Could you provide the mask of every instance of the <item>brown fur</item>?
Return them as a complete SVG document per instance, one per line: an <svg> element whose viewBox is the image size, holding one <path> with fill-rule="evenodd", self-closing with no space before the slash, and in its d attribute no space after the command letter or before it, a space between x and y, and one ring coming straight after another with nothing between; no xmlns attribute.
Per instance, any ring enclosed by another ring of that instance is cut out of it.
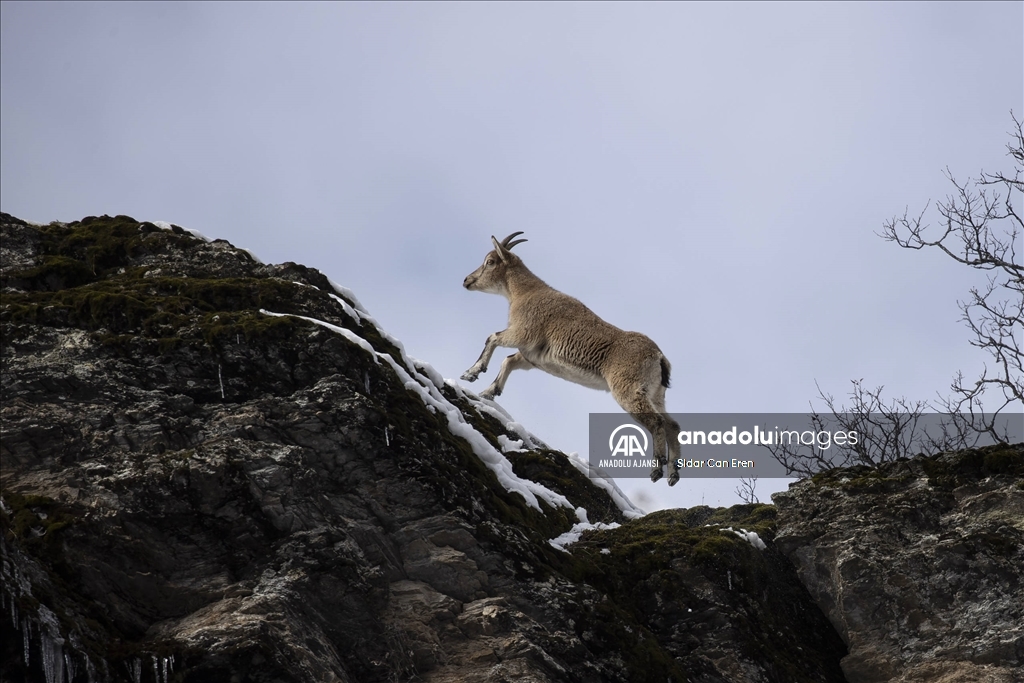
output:
<svg viewBox="0 0 1024 683"><path fill-rule="evenodd" d="M665 412L665 392L669 384L670 364L654 342L641 333L624 331L604 321L578 300L552 288L531 272L510 249L519 242L510 242L517 232L500 243L492 236L494 250L488 253L482 265L463 280L466 289L502 295L509 301L509 320L507 329L490 335L478 360L461 378L473 382L487 368L496 347L514 348L518 351L505 359L495 380L480 396L490 399L501 394L508 376L513 370L537 367L551 374L588 387L611 392L618 404L654 436L656 457L662 462L668 456L670 486L678 480L675 463L680 448L674 437L679 427ZM654 482L663 475L660 465L651 472Z"/></svg>

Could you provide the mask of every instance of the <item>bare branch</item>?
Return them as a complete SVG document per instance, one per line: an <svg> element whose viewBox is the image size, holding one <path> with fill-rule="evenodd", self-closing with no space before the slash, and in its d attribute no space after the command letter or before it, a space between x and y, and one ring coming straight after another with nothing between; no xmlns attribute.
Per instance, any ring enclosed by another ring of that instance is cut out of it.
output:
<svg viewBox="0 0 1024 683"><path fill-rule="evenodd" d="M760 502L755 492L757 477L749 478L744 477L740 479L740 484L735 490L735 492L743 502L748 504Z"/></svg>
<svg viewBox="0 0 1024 683"><path fill-rule="evenodd" d="M991 359L975 382L967 382L959 370L950 386L953 395L939 398L934 407L925 402L910 402L903 398L885 404L881 397L882 386L873 391L863 388L860 380L854 380L850 408L837 407L835 401L818 387L819 396L832 416L811 415L816 426L831 421L866 434L861 442L827 458L820 452L802 452L776 443L771 452L791 473L809 475L826 468L854 464L880 464L921 451L925 452L972 447L982 436L1004 442L1008 439L1005 417L1019 415L1024 405L1024 266L1019 259L1024 229L1019 205L1024 189L1024 126L1011 111L1014 127L1007 147L1014 167L1010 173L980 173L979 177L961 184L947 167L945 174L955 190L934 206L942 221L926 236L930 228L924 221L929 205L915 218L908 211L883 223L882 238L907 249L937 248L958 263L989 273L987 286L971 288L967 301L958 301L963 321L970 333L969 344L986 352ZM936 434L920 428L921 417L930 410L949 414Z"/></svg>

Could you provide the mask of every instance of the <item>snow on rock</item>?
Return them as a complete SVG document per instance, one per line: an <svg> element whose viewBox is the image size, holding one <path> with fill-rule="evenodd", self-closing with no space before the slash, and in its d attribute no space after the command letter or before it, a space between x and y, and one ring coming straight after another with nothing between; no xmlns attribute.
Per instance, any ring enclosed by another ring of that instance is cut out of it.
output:
<svg viewBox="0 0 1024 683"><path fill-rule="evenodd" d="M198 231L187 228L182 228L181 226L177 226L182 230L205 242L211 242L212 240ZM169 231L173 231L175 226L168 222L162 221L151 221L151 223L161 229Z"/></svg>
<svg viewBox="0 0 1024 683"><path fill-rule="evenodd" d="M368 314L359 314L361 319L373 322L381 336L395 344L407 365L405 367L386 353L377 352L370 344L350 330L316 319L305 316L277 313L261 308L261 313L277 317L287 316L301 318L340 334L371 354L375 361L385 360L392 367L406 389L418 394L428 409L440 411L446 416L451 433L466 440L474 452L497 477L502 486L508 491L520 494L531 507L541 511L540 500L553 508L562 507L574 508L567 498L533 481L522 479L514 474L511 462L471 425L467 422L460 409L448 401L441 392L443 381L438 373L426 363L410 360L399 342L382 331Z"/></svg>
<svg viewBox="0 0 1024 683"><path fill-rule="evenodd" d="M303 319L326 328L343 336L350 341L369 353L374 357L374 361L379 365L379 361L376 357L376 352L371 345L362 338L349 330L320 320L305 316L272 312L264 309L260 309L260 313L274 317L294 317Z"/></svg>
<svg viewBox="0 0 1024 683"><path fill-rule="evenodd" d="M253 259L257 263L262 265L265 263L254 254L251 250L244 248L239 247L235 247L236 249L245 253Z"/></svg>
<svg viewBox="0 0 1024 683"><path fill-rule="evenodd" d="M594 485L605 490L622 512L627 519L637 519L647 514L644 510L634 505L620 489L612 478L598 468L594 468L575 451L567 455L569 462L588 478Z"/></svg>
<svg viewBox="0 0 1024 683"><path fill-rule="evenodd" d="M526 448L549 450L549 446L527 430L523 425L519 423L502 407L492 400L484 399L473 392L465 389L454 380L449 379L444 382L461 397L468 401L479 413L488 415L499 421L505 429L519 436Z"/></svg>
<svg viewBox="0 0 1024 683"><path fill-rule="evenodd" d="M510 439L504 435L498 435L498 441L501 448L502 452L506 453L510 452L523 450L523 441Z"/></svg>
<svg viewBox="0 0 1024 683"><path fill-rule="evenodd" d="M346 287L342 286L329 278L327 280L336 293L344 297L350 301L357 311L358 311L369 316L369 312L359 301L352 291Z"/></svg>
<svg viewBox="0 0 1024 683"><path fill-rule="evenodd" d="M344 313L356 322L371 324L381 336L398 350L401 359L392 358L390 354L378 352L364 339L350 330L317 319L294 315L340 334L369 353L378 364L382 359L391 366L407 389L416 393L430 410L439 411L447 417L450 431L468 442L475 453L496 476L506 490L520 494L532 508L540 510L540 500L552 507L574 507L565 497L538 483L517 477L504 453L524 449L548 449L547 445L527 430L499 405L463 388L453 380L446 380L430 364L408 355L402 342L385 331L349 289L327 279L335 293L328 293L341 307ZM503 435L499 437L500 452L466 420L461 410L442 395L442 389L447 386L479 412L497 419L506 430L520 437L515 440ZM646 513L632 503L608 476L591 477L589 465L574 452L568 456L569 462L589 478L592 483L607 492L627 519L640 518ZM586 511L580 508L576 511L581 522L551 543L562 549L579 538L579 534L589 528L613 528L606 525L591 525L586 520ZM277 317L290 315L260 309L263 314Z"/></svg>
<svg viewBox="0 0 1024 683"><path fill-rule="evenodd" d="M599 523L594 524L587 522L578 522L568 531L555 538L548 541L551 546L568 554L567 546L578 541L583 533L590 530L613 529L617 528L622 525L616 523L609 523L611 524Z"/></svg>
<svg viewBox="0 0 1024 683"><path fill-rule="evenodd" d="M765 550L766 545L756 532L749 532L741 528L739 531L735 530L731 527L723 528L719 530L732 532L741 538L747 541L753 546L759 550Z"/></svg>
<svg viewBox="0 0 1024 683"><path fill-rule="evenodd" d="M212 242L213 240L200 232L196 230L175 225L165 221L151 221L152 224L161 229L169 231L173 231L175 227L180 229L205 242ZM261 265L265 263L255 255L251 250L244 248L232 245L234 249L245 253L257 263Z"/></svg>

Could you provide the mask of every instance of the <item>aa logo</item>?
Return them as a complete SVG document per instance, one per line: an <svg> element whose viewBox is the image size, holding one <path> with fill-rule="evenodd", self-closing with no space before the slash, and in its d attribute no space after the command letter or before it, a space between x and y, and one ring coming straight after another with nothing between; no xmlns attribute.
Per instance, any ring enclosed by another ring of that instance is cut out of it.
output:
<svg viewBox="0 0 1024 683"><path fill-rule="evenodd" d="M648 446L648 438L646 432L636 425L630 424L624 424L614 429L609 438L609 447L612 457L618 455L628 457L637 456L646 457L646 450Z"/></svg>

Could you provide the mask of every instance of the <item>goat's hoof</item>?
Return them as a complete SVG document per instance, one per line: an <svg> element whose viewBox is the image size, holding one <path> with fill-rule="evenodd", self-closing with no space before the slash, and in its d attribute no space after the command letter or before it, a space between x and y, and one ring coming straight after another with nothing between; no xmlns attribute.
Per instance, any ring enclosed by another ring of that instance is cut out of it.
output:
<svg viewBox="0 0 1024 683"><path fill-rule="evenodd" d="M488 388L479 394L480 398L490 400L494 400L495 396L500 395L500 392L496 392L490 388Z"/></svg>
<svg viewBox="0 0 1024 683"><path fill-rule="evenodd" d="M478 377L480 373L475 373L471 371L466 371L461 377L462 381L474 382Z"/></svg>
<svg viewBox="0 0 1024 683"><path fill-rule="evenodd" d="M668 484L670 487L675 485L679 480L679 476L678 472L674 471L669 475Z"/></svg>
<svg viewBox="0 0 1024 683"><path fill-rule="evenodd" d="M650 477L652 482L658 482L663 476L663 470L659 467L652 470Z"/></svg>

